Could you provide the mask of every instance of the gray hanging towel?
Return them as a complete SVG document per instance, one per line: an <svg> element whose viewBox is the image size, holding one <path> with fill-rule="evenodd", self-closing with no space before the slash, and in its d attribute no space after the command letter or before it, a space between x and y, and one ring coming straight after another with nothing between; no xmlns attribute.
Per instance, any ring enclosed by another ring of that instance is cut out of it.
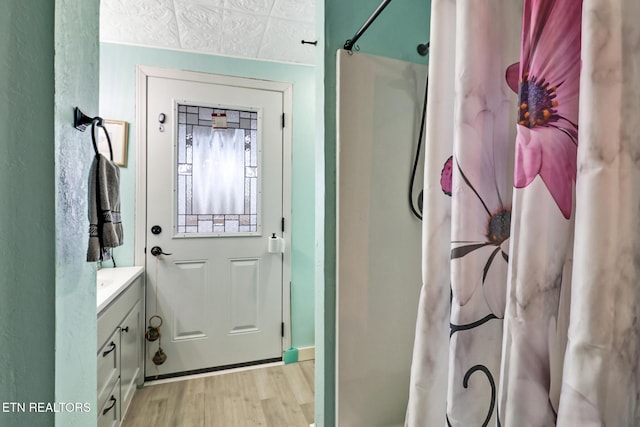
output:
<svg viewBox="0 0 640 427"><path fill-rule="evenodd" d="M90 225L87 258L88 262L107 260L111 258L111 249L123 245L123 234L120 209L120 170L116 164L101 154L96 154L90 170L89 189L89 219Z"/></svg>

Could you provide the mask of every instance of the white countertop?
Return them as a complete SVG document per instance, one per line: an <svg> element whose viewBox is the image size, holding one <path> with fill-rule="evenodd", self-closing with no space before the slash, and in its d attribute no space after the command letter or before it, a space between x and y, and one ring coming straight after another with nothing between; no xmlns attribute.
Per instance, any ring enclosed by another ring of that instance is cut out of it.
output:
<svg viewBox="0 0 640 427"><path fill-rule="evenodd" d="M97 313L99 313L111 302L127 288L143 271L143 267L136 266L133 267L103 268L97 272Z"/></svg>

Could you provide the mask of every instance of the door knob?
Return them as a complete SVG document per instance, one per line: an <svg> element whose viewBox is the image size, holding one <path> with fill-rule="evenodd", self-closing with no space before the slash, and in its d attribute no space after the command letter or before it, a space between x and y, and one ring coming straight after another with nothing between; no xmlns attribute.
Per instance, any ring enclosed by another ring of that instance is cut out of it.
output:
<svg viewBox="0 0 640 427"><path fill-rule="evenodd" d="M160 255L173 255L170 253L164 253L160 246L155 246L151 248L151 254L156 257Z"/></svg>

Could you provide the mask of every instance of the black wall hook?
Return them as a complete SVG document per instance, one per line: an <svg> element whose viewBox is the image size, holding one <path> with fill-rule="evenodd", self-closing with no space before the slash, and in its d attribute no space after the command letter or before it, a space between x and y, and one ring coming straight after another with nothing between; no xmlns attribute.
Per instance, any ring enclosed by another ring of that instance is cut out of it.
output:
<svg viewBox="0 0 640 427"><path fill-rule="evenodd" d="M317 40L312 42L310 41L301 40L301 44L308 44L312 45L317 46L318 41Z"/></svg>
<svg viewBox="0 0 640 427"><path fill-rule="evenodd" d="M87 126L94 124L95 121L97 125L102 126L104 122L102 118L98 116L94 117L90 117L83 113L78 107L74 107L74 128L82 132L86 130Z"/></svg>

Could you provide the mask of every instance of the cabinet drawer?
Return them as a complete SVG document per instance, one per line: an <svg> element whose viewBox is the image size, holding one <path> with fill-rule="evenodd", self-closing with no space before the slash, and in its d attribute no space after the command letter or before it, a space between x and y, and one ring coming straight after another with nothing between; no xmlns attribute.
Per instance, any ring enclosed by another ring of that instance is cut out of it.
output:
<svg viewBox="0 0 640 427"><path fill-rule="evenodd" d="M117 380L114 386L107 395L106 399L100 408L98 415L97 427L114 427L119 425L120 419L120 384Z"/></svg>
<svg viewBox="0 0 640 427"><path fill-rule="evenodd" d="M113 388L119 377L120 365L119 367L120 355L120 331L116 330L107 341L105 345L100 349L97 355L97 369L98 373L97 382L97 389L98 403L101 404Z"/></svg>

